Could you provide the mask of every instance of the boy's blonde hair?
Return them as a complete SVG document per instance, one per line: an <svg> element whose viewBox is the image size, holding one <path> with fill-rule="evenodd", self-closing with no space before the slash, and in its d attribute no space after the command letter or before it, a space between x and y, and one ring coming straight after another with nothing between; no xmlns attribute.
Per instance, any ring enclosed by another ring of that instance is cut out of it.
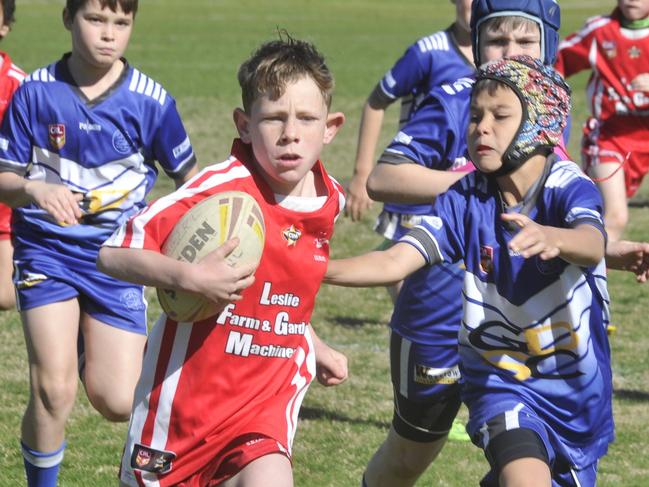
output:
<svg viewBox="0 0 649 487"><path fill-rule="evenodd" d="M527 32L535 31L540 33L540 27L538 23L530 19L519 16L496 16L486 20L480 27L479 38L480 45L482 45L482 37L484 33L488 31L495 32L502 30L509 32L512 32L522 28Z"/></svg>
<svg viewBox="0 0 649 487"><path fill-rule="evenodd" d="M263 95L268 95L272 101L281 97L287 84L305 77L310 77L317 85L322 95L328 109L330 108L335 79L326 64L324 58L311 43L294 39L285 33L281 33L279 40L264 43L254 52L252 56L241 65L238 72L238 79L242 92L242 101L245 112L249 114L254 101Z"/></svg>

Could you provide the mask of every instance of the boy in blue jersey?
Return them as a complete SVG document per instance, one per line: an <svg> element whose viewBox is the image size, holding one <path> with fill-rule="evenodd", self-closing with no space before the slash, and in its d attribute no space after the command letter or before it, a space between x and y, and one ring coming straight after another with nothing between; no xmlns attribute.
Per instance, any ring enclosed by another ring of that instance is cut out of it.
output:
<svg viewBox="0 0 649 487"><path fill-rule="evenodd" d="M462 318L461 290L464 272L457 262L421 268L406 279L398 296L390 323L390 353L391 373L394 392L394 413L391 427L385 440L369 461L363 480L368 487L380 485L399 487L411 486L442 450L460 406L460 378L457 336ZM419 208L429 207L434 197L444 191L463 174L453 171L457 161L466 161L465 121L462 113L468 105L473 78L463 78L453 83L434 89L420 108L424 113L415 113L386 150L372 176L382 178L385 173L399 177L388 186L391 197L416 197L423 193ZM553 0L534 0L512 6L511 0L494 0L473 5L471 25L479 24L483 41L478 49L477 28L472 33L476 58L498 59L509 53L527 53L551 63L556 51L560 13ZM410 171L420 171L412 180L407 178ZM394 189L406 192L409 188L414 193L399 195Z"/></svg>
<svg viewBox="0 0 649 487"><path fill-rule="evenodd" d="M492 468L481 485L594 486L598 459L604 455L613 436L610 355L606 334L608 299L604 261L605 235L602 218L602 201L596 187L571 161L560 161L552 151L560 141L570 107L568 86L554 70L528 55L488 63L480 69L471 100L468 140L469 153L478 170L460 181L435 200L433 213L390 249L330 262L325 282L341 285L366 286L395 282L426 265L462 261L466 268L463 291L464 313L459 338L463 380L463 399L469 408L469 432L475 444L483 448ZM619 257L633 262L633 251Z"/></svg>
<svg viewBox="0 0 649 487"><path fill-rule="evenodd" d="M159 84L128 64L122 56L127 47L138 5L137 0L67 0L63 15L64 26L71 32L72 50L59 61L31 73L15 94L0 131L0 199L14 208L15 283L28 351L30 374L30 398L22 423L22 448L29 486L55 486L65 446L64 429L76 395L78 367L90 402L103 416L113 421L128 420L146 338L146 305L142 287L118 281L97 271L95 262L100 245L115 229L145 205L144 199L158 176L155 161L179 186L197 172L192 147L173 100ZM77 354L78 338L85 355L85 369Z"/></svg>
<svg viewBox="0 0 649 487"><path fill-rule="evenodd" d="M351 217L353 221L359 221L372 202L367 193L366 186L368 177L374 165L374 158L386 108L397 100L401 99L399 126L405 124L412 116L422 98L433 88L465 76L472 76L475 70L471 48L470 25L471 0L451 0L456 10L456 18L452 25L446 29L419 39L411 45L379 82L370 94L364 106L360 123L358 142L353 174L349 184L345 214ZM415 211L413 216L408 206L386 204L376 224L376 231L390 241L397 240L404 233L403 224L411 228L414 215L419 215L421 211ZM427 204L426 211L431 208Z"/></svg>

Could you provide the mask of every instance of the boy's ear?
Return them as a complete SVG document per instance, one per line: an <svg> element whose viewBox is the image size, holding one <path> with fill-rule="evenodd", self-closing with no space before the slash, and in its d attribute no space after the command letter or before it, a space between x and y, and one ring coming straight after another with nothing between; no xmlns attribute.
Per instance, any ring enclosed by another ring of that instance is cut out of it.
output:
<svg viewBox="0 0 649 487"><path fill-rule="evenodd" d="M338 131L345 122L345 115L341 112L328 113L325 132L324 137L324 143L327 144L331 142L334 138Z"/></svg>
<svg viewBox="0 0 649 487"><path fill-rule="evenodd" d="M72 20L69 15L68 9L64 8L62 12L62 18L64 26L67 30L71 30L72 24Z"/></svg>
<svg viewBox="0 0 649 487"><path fill-rule="evenodd" d="M2 39L8 34L10 30L10 26L3 24L4 25L0 26L0 39ZM1 1L0 3L1 5Z"/></svg>
<svg viewBox="0 0 649 487"><path fill-rule="evenodd" d="M245 111L237 107L233 112L233 120L239 134L239 136L244 143L251 143L250 130L250 121L248 116Z"/></svg>

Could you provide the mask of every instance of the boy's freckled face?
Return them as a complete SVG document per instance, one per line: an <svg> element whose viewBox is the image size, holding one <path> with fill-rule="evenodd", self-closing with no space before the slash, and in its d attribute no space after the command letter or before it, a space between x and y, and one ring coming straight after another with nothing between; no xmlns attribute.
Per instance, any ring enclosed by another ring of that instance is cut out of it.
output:
<svg viewBox="0 0 649 487"><path fill-rule="evenodd" d="M73 19L65 19L66 27L71 31L72 37L73 54L77 55L90 66L97 68L109 68L122 57L127 47L132 30L133 22L133 13L125 14L118 5L116 13L107 7L102 9L98 0L90 0L77 11Z"/></svg>
<svg viewBox="0 0 649 487"><path fill-rule="evenodd" d="M527 28L524 24L512 31L502 28L495 30L481 29L480 35L481 61L486 62L519 55L528 55L537 59L541 59L541 40L540 31L538 27L531 29Z"/></svg>
<svg viewBox="0 0 649 487"><path fill-rule="evenodd" d="M629 20L640 20L649 17L649 0L618 0L618 5L624 17Z"/></svg>
<svg viewBox="0 0 649 487"><path fill-rule="evenodd" d="M267 176L269 183L274 190L283 194L293 194L295 189L303 180L320 156L323 146L333 138L327 128L328 110L323 97L316 83L310 77L304 77L296 81L287 83L283 94L276 100L272 100L265 94L252 103L251 112L247 117L247 133L241 133L243 141L251 143L256 159Z"/></svg>
<svg viewBox="0 0 649 487"><path fill-rule="evenodd" d="M514 138L521 124L523 112L521 103L517 95L508 87L501 85L491 94L488 89L481 90L472 100L470 112L470 122L468 128L468 145L469 153L474 164L483 172L492 172L502 167L502 157Z"/></svg>

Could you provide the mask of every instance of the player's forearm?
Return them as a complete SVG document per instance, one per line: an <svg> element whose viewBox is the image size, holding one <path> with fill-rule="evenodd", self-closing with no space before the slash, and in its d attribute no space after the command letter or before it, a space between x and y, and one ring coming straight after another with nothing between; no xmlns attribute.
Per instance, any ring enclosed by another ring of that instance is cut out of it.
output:
<svg viewBox="0 0 649 487"><path fill-rule="evenodd" d="M371 198L378 201L398 203L415 204L432 203L435 197L444 192L453 184L463 177L466 173L435 170L413 163L395 164L379 163L368 178L367 187L368 193Z"/></svg>
<svg viewBox="0 0 649 487"><path fill-rule="evenodd" d="M367 178L374 166L375 154L380 134L385 111L384 108L373 108L368 101L365 105L363 111L359 129L359 136L354 170L354 174Z"/></svg>
<svg viewBox="0 0 649 487"><path fill-rule="evenodd" d="M416 270L424 266L426 262L422 255L411 245L404 243L398 243L384 251L374 251L350 258L330 260L327 271L323 282L330 284L349 287L364 287L383 286L399 282Z"/></svg>
<svg viewBox="0 0 649 487"><path fill-rule="evenodd" d="M108 247L101 247L97 261L97 268L102 272L118 279L142 285L195 292L197 287L193 285L194 280L192 276L192 264L185 263L151 250Z"/></svg>
<svg viewBox="0 0 649 487"><path fill-rule="evenodd" d="M27 190L28 185L33 183L20 176L17 174L9 172L2 172L0 175L0 201L11 207L17 207L24 206L31 203L33 201Z"/></svg>
<svg viewBox="0 0 649 487"><path fill-rule="evenodd" d="M579 266L590 267L598 264L605 257L605 243L603 234L594 226L587 224L583 224L571 229L565 229L553 227L549 227L552 237L559 249L559 256L566 261Z"/></svg>

